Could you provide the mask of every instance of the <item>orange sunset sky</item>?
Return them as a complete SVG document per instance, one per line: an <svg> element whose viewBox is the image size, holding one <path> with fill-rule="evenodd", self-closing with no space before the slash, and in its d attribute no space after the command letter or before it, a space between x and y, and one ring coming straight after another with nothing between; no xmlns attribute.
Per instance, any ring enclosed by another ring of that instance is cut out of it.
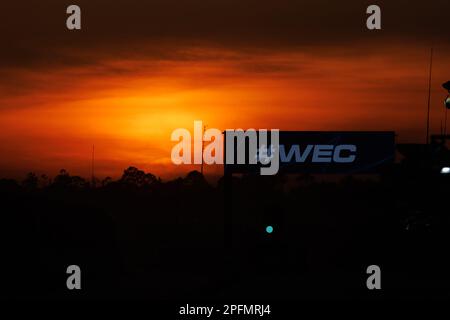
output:
<svg viewBox="0 0 450 320"><path fill-rule="evenodd" d="M263 5L255 1L242 2L232 1L117 1L112 4L106 1L77 1L82 10L82 31L65 30L65 8L70 4L59 1L17 1L6 4L0 17L2 44L0 70L0 177L22 177L29 171L54 175L63 167L73 174L90 176L91 146L95 143L95 170L98 177L119 176L124 168L133 165L167 179L187 172L190 168L173 166L170 160L171 143L170 134L174 129L182 127L193 130L193 120L200 120L214 128L276 128L283 130L396 130L399 142L424 142L425 135L430 47L434 47L431 107L432 132L438 133L444 113L443 100L446 95L440 84L450 79L450 48L444 22L450 12L448 1L408 2L381 5L383 14L382 30L372 32L365 29L365 2L354 1L330 3L326 1L268 1Z"/></svg>

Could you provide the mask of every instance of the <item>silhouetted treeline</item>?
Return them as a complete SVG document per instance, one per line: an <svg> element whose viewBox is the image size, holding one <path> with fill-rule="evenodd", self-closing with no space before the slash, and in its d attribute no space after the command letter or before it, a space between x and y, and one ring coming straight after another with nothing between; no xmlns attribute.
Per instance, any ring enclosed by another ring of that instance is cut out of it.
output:
<svg viewBox="0 0 450 320"><path fill-rule="evenodd" d="M413 171L404 164L380 175L363 177L353 176L334 178L306 175L255 176L251 175L234 176L227 182L223 177L214 187L196 170L183 177L165 182L156 176L133 167L127 168L119 179L87 180L63 170L53 178L29 173L21 182L0 179L2 261L1 270L6 279L0 290L3 298L59 298L63 299L106 298L195 299L261 299L423 297L448 297L448 260L446 252L449 241L449 218L446 200L450 191L448 178ZM368 292L365 283L367 278L366 267L372 264L380 265L383 273L383 296ZM82 291L69 291L66 287L66 267L73 264L80 265L82 272ZM225 242L227 221L231 221L231 242ZM273 226L273 234L268 234L264 228Z"/></svg>

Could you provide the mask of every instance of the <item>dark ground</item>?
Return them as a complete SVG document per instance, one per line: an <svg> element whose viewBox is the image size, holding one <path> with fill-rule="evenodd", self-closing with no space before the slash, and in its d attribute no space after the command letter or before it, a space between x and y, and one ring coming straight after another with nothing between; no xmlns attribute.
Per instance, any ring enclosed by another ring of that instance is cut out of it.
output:
<svg viewBox="0 0 450 320"><path fill-rule="evenodd" d="M449 242L449 212L447 204L450 185L449 177L411 172L403 166L397 166L388 172L371 178L350 176L334 181L307 175L267 177L253 176L233 177L231 198L225 207L223 178L215 188L208 184L198 172L191 172L186 178L165 182L134 168L127 169L120 180L114 181L106 179L94 188L87 182L64 171L52 180L30 174L21 184L11 180L0 180L1 217L1 275L0 297L11 299L100 299L109 298L194 301L255 300L349 299L450 298L448 246ZM66 287L66 267L72 264L80 265L82 272L82 291L69 291ZM380 266L382 290L377 292L366 289L366 268L373 264ZM232 211L232 243L225 243L225 227L230 220L224 216L229 205ZM267 225L275 227L272 235L264 232Z"/></svg>

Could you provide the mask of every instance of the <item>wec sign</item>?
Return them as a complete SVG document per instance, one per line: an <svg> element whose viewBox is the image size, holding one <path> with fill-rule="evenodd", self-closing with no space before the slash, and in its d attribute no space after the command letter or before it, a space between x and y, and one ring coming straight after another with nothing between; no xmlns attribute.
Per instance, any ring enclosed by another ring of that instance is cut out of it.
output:
<svg viewBox="0 0 450 320"><path fill-rule="evenodd" d="M276 129L269 130L263 129L259 130L249 129L245 131L241 129L225 130L224 134L219 129L209 129L203 132L202 121L194 121L194 144L192 148L190 131L183 129L177 129L172 133L171 140L180 142L172 148L172 163L177 164L224 164L225 173L259 173L263 175L274 175L281 170L285 172L322 173L359 173L374 172L382 166L393 162L395 151L395 132L370 132L366 131L356 132L351 131L337 132L280 131ZM194 160L192 163L191 152L193 148L194 154ZM204 141L211 142L204 148Z"/></svg>
<svg viewBox="0 0 450 320"><path fill-rule="evenodd" d="M290 173L373 173L394 161L395 151L395 132L352 131L280 131L278 151L271 147L258 150L257 155L260 159L260 164L232 162L225 162L225 173L255 173L268 162L275 160L278 164L279 171ZM225 135L225 143L228 149L232 143L228 143L229 136ZM246 154L246 159L252 158L251 154ZM245 150L249 148L240 147Z"/></svg>
<svg viewBox="0 0 450 320"><path fill-rule="evenodd" d="M281 162L290 162L294 156L294 162L301 163L307 162L309 156L312 163L329 163L333 162L338 163L350 163L354 162L356 158L357 146L352 144L347 145L343 144L334 146L335 145L307 145L302 153L298 144L296 145L292 145L288 153L286 153L284 144L280 146L280 158Z"/></svg>

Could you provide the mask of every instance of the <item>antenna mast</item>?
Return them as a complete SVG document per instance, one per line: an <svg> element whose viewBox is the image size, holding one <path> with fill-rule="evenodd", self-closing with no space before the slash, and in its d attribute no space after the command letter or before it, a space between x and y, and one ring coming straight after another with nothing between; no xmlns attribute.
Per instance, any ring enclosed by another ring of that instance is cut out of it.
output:
<svg viewBox="0 0 450 320"><path fill-rule="evenodd" d="M433 48L431 48L430 59L429 78L428 98L427 114L427 118L426 137L426 144L429 144L429 134L430 116L430 109L431 93L431 89L432 71L432 66L433 52Z"/></svg>
<svg viewBox="0 0 450 320"><path fill-rule="evenodd" d="M203 159L204 145L204 141L203 137L204 133L206 130L207 126L205 125L203 126L202 139L202 156L201 167L201 171L200 171L203 176Z"/></svg>
<svg viewBox="0 0 450 320"><path fill-rule="evenodd" d="M93 143L92 150L92 154L91 171L91 183L93 187L95 187L95 183L94 168L94 158L95 150L95 146Z"/></svg>

